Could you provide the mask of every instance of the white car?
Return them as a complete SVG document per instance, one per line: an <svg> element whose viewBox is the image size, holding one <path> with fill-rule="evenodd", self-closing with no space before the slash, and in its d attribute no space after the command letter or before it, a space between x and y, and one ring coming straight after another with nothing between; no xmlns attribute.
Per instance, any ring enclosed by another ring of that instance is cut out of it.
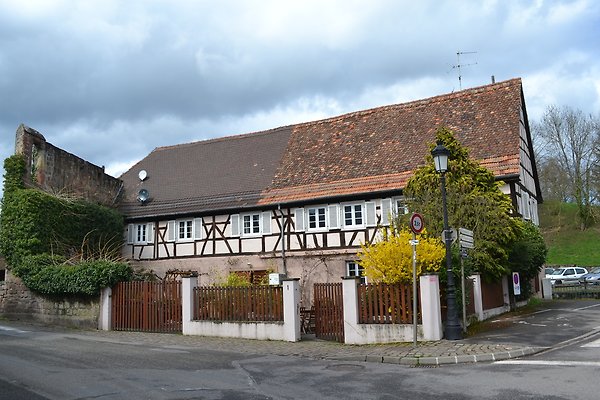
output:
<svg viewBox="0 0 600 400"><path fill-rule="evenodd" d="M587 269L580 267L567 267L565 268L560 268L554 269L551 273L546 275L546 279L547 278L551 279L551 283L554 285L555 283L558 284L566 283L570 281L578 282L578 279L583 275L588 273Z"/></svg>

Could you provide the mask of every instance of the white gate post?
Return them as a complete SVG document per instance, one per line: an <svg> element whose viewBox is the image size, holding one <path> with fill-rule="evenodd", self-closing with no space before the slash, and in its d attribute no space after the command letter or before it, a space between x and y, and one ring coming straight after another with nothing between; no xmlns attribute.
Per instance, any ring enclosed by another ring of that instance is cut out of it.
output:
<svg viewBox="0 0 600 400"><path fill-rule="evenodd" d="M197 275L188 276L182 277L182 332L184 335L188 334L190 327L190 323L193 317L193 307L194 303L193 292L193 288L197 286L198 283L198 279Z"/></svg>
<svg viewBox="0 0 600 400"><path fill-rule="evenodd" d="M292 342L300 341L301 335L300 304L299 278L291 278L289 279L283 279L283 300L284 322L284 340Z"/></svg>
<svg viewBox="0 0 600 400"><path fill-rule="evenodd" d="M365 340L359 333L358 324L358 314L359 316L358 304L357 281L361 278L357 277L343 277L342 283L343 305L344 343L352 344L361 343Z"/></svg>
<svg viewBox="0 0 600 400"><path fill-rule="evenodd" d="M542 281L542 287L543 299L550 300L552 300L553 296L553 293L551 281L549 278L544 278L540 281Z"/></svg>
<svg viewBox="0 0 600 400"><path fill-rule="evenodd" d="M483 305L482 300L482 295L481 274L474 274L469 277L473 282L473 286L474 304L475 312L479 321L484 321Z"/></svg>
<svg viewBox="0 0 600 400"><path fill-rule="evenodd" d="M423 339L427 341L436 341L442 339L442 330L441 309L440 298L439 279L438 275L422 275L420 279L421 309L423 332Z"/></svg>
<svg viewBox="0 0 600 400"><path fill-rule="evenodd" d="M109 287L105 287L107 288L102 289L100 297L100 311L98 325L98 329L107 331L111 330L112 312L112 289Z"/></svg>

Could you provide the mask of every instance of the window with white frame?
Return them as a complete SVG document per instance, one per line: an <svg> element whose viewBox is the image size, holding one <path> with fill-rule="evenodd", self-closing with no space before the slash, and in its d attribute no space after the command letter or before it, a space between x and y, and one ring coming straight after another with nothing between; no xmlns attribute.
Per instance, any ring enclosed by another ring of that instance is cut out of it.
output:
<svg viewBox="0 0 600 400"><path fill-rule="evenodd" d="M133 223L127 225L127 244L144 244L153 243L154 237L154 223Z"/></svg>
<svg viewBox="0 0 600 400"><path fill-rule="evenodd" d="M135 238L134 242L137 243L146 243L147 239L147 228L146 224L136 224L135 227Z"/></svg>
<svg viewBox="0 0 600 400"><path fill-rule="evenodd" d="M203 220L200 216L199 218L176 220L168 221L167 225L166 238L168 242L185 242L202 239Z"/></svg>
<svg viewBox="0 0 600 400"><path fill-rule="evenodd" d="M242 235L257 235L261 233L261 229L260 224L261 216L260 212L255 214L248 214L242 216Z"/></svg>
<svg viewBox="0 0 600 400"><path fill-rule="evenodd" d="M177 237L178 241L182 241L191 240L193 239L193 220L189 219L191 220L182 220L178 221L178 232Z"/></svg>
<svg viewBox="0 0 600 400"><path fill-rule="evenodd" d="M404 215L409 213L408 205L405 203L404 199L396 199L395 202L395 209L396 215Z"/></svg>
<svg viewBox="0 0 600 400"><path fill-rule="evenodd" d="M360 278L361 283L366 283L366 278L364 275L364 268L357 263L356 261L346 261L346 276L351 277L360 277L361 279Z"/></svg>
<svg viewBox="0 0 600 400"><path fill-rule="evenodd" d="M239 236L247 236L251 237L254 236L267 235L271 234L272 222L274 217L273 210L254 213L242 214L234 214L230 216L231 230L231 235L236 237Z"/></svg>
<svg viewBox="0 0 600 400"><path fill-rule="evenodd" d="M308 226L307 226L309 230L316 230L323 229L327 228L327 207L323 206L317 207L311 207L307 208L308 222Z"/></svg>
<svg viewBox="0 0 600 400"><path fill-rule="evenodd" d="M343 206L343 217L344 227L360 227L364 226L364 215L363 204L347 204Z"/></svg>

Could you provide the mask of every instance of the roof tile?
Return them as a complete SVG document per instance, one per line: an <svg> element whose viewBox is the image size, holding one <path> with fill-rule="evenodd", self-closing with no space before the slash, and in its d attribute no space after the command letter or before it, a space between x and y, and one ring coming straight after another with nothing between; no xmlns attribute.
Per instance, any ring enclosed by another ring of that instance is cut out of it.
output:
<svg viewBox="0 0 600 400"><path fill-rule="evenodd" d="M437 128L444 125L456 132L459 141L469 149L470 155L499 176L519 174L520 114L523 100L520 78L506 81L421 100L360 111L318 121L305 123L249 134L158 148L123 175L125 197L120 209L129 217L209 212L223 209L248 208L300 201L315 201L325 197L366 194L379 191L402 190L413 170L424 163ZM141 187L150 191L151 201L142 206L134 200ZM142 168L148 172L148 179L140 182L136 175Z"/></svg>

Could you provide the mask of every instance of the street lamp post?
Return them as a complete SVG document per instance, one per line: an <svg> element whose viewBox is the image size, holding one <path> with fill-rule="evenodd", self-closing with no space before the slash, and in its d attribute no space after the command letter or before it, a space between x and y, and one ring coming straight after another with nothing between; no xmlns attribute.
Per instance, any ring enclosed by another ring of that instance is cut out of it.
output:
<svg viewBox="0 0 600 400"><path fill-rule="evenodd" d="M462 329L459 322L456 304L456 294L454 276L452 269L451 240L451 232L449 228L447 206L445 174L448 169L448 157L450 153L448 149L444 147L442 142L438 141L436 146L431 153L433 157L436 171L441 174L441 186L443 210L443 223L444 227L443 236L445 244L446 254L447 282L446 296L447 308L447 316L445 330L445 338L448 340L457 340L462 339Z"/></svg>

